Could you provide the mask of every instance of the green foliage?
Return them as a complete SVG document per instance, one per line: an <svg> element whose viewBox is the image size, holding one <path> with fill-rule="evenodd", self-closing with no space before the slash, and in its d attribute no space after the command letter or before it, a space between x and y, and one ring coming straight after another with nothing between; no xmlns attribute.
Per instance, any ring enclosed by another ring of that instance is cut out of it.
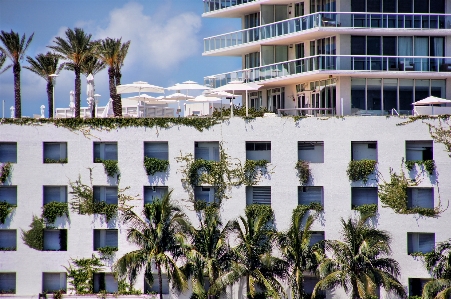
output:
<svg viewBox="0 0 451 299"><path fill-rule="evenodd" d="M76 294L92 294L94 290L93 289L93 282L94 274L103 271L103 265L100 259L93 254L91 258L71 259L68 267L63 266L66 269L69 282Z"/></svg>
<svg viewBox="0 0 451 299"><path fill-rule="evenodd" d="M303 185L307 184L310 178L311 173L308 162L303 160L298 160L296 163L295 168L297 171L297 175L299 179L301 185Z"/></svg>
<svg viewBox="0 0 451 299"><path fill-rule="evenodd" d="M160 172L166 172L169 165L169 161L156 158L144 157L144 166L147 175L155 175L155 173Z"/></svg>
<svg viewBox="0 0 451 299"><path fill-rule="evenodd" d="M324 210L323 206L319 203L313 202L306 205L298 205L295 209L293 213L295 212L300 214L305 215L306 212L310 210L313 210L317 212L320 212Z"/></svg>
<svg viewBox="0 0 451 299"><path fill-rule="evenodd" d="M438 206L433 209L428 208L416 207L409 208L408 205L407 191L409 187L414 187L419 185L419 181L406 178L405 172L401 170L399 175L390 168L390 182L383 181L379 184L378 195L384 207L389 207L399 214L418 214L429 217L436 217L443 212L441 209L441 204L439 200Z"/></svg>
<svg viewBox="0 0 451 299"><path fill-rule="evenodd" d="M22 229L22 239L26 245L33 249L41 251L43 250L44 242L44 228L45 228L43 219L33 216L33 219L31 225L30 223L30 228L27 232Z"/></svg>
<svg viewBox="0 0 451 299"><path fill-rule="evenodd" d="M12 168L12 164L9 162L2 164L0 162L0 183L4 184L8 178L11 174Z"/></svg>
<svg viewBox="0 0 451 299"><path fill-rule="evenodd" d="M66 214L66 217L69 217L68 205L67 203L57 202L51 202L46 204L45 204L43 208L42 217L48 223L54 223L57 217L61 217Z"/></svg>
<svg viewBox="0 0 451 299"><path fill-rule="evenodd" d="M101 247L97 249L102 256L101 260L102 259L105 258L109 258L113 256L114 255L117 250L118 252L118 247L108 246L104 246L106 247Z"/></svg>
<svg viewBox="0 0 451 299"><path fill-rule="evenodd" d="M434 172L436 168L434 160L415 160L413 161L405 161L405 165L408 170L410 171L414 168L415 164L418 165L422 166L427 171L429 175L433 175Z"/></svg>
<svg viewBox="0 0 451 299"><path fill-rule="evenodd" d="M102 163L104 167L105 172L109 177L113 177L117 174L119 174L119 172L118 161L114 160L102 160L98 158L96 158L95 161L95 163Z"/></svg>
<svg viewBox="0 0 451 299"><path fill-rule="evenodd" d="M247 186L252 186L256 184L259 180L259 174L261 175L265 175L269 173L267 169L267 166L269 162L266 160L249 160L247 159L245 163L243 171L244 173L243 184Z"/></svg>
<svg viewBox="0 0 451 299"><path fill-rule="evenodd" d="M63 164L68 163L68 159L66 158L59 159L57 160L46 158L44 159L44 163L59 163Z"/></svg>
<svg viewBox="0 0 451 299"><path fill-rule="evenodd" d="M257 109L250 107L248 109L248 114L247 118L250 118L263 117L264 113L268 113L269 112L266 107L257 110ZM218 117L216 118L225 117L229 117L231 114L231 110L230 108L226 108L218 109L216 107L212 114L213 117ZM234 105L233 110L234 117L235 116L246 118L246 110L245 106L240 106Z"/></svg>
<svg viewBox="0 0 451 299"><path fill-rule="evenodd" d="M374 172L377 162L374 160L369 160L366 159L362 160L354 160L350 161L348 166L347 173L348 176L350 181L359 181L361 180L366 184L368 180L368 176Z"/></svg>
<svg viewBox="0 0 451 299"><path fill-rule="evenodd" d="M13 210L16 206L8 203L4 201L0 201L0 224L4 224L6 220L6 218Z"/></svg>
<svg viewBox="0 0 451 299"><path fill-rule="evenodd" d="M376 214L378 207L378 205L376 204L362 204L364 205L357 206L353 206L352 209L358 211L363 215L371 216Z"/></svg>
<svg viewBox="0 0 451 299"><path fill-rule="evenodd" d="M18 249L15 247L0 247L0 251L15 251Z"/></svg>
<svg viewBox="0 0 451 299"><path fill-rule="evenodd" d="M62 299L63 297L62 295L66 293L64 290L59 290L55 292L53 292L53 299Z"/></svg>
<svg viewBox="0 0 451 299"><path fill-rule="evenodd" d="M84 135L89 135L91 130L105 130L109 131L124 128L134 127L153 128L162 128L166 129L176 125L183 126L192 127L202 132L204 129L208 129L213 126L220 123L220 121L217 117L205 118L169 117L171 118L72 118L44 119L22 118L12 119L14 118L6 118L2 120L1 124L26 125L32 125L53 124L58 127L62 127L74 131L81 131Z"/></svg>
<svg viewBox="0 0 451 299"><path fill-rule="evenodd" d="M143 293L139 290L134 289L132 285L128 284L125 280L119 280L118 283L118 290L117 294L120 295L140 295Z"/></svg>

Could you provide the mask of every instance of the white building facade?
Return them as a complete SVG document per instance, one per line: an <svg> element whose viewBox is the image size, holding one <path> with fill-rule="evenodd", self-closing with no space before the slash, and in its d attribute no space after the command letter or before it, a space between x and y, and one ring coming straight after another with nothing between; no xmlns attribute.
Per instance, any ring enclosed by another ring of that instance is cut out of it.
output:
<svg viewBox="0 0 451 299"><path fill-rule="evenodd" d="M204 17L219 18L241 18L242 30L204 38L204 56L236 56L242 58L242 69L206 77L204 82L216 88L234 80L257 83L264 85L259 91L250 93L249 107L258 108L263 107L273 112L282 112L288 114L386 115L391 113L412 114L412 103L432 95L443 98L451 99L451 0L306 0L302 1L282 0L206 0Z"/></svg>

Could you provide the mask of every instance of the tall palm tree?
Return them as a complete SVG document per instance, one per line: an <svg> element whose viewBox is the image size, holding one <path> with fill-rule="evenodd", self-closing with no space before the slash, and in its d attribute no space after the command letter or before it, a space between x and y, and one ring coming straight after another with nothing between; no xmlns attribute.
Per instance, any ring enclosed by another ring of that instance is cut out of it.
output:
<svg viewBox="0 0 451 299"><path fill-rule="evenodd" d="M276 234L274 226L274 215L270 206L262 205L251 205L246 208L245 217L240 216L237 220L232 221L228 223L228 229L236 235L238 245L233 250L233 258L231 269L222 275L214 285L214 289L222 289L226 286L245 278L247 285L248 298L256 298L260 296L266 296L277 299L283 297L284 291L282 286L276 278L285 278L286 263L282 260L273 256L272 251Z"/></svg>
<svg viewBox="0 0 451 299"><path fill-rule="evenodd" d="M186 246L185 242L186 238L186 233L189 229L190 225L184 213L182 213L180 208L173 203L171 199L172 190L162 198L154 201L150 204L146 205L143 213L147 220L145 220L140 217L130 209L125 210L123 216L123 223L129 225L127 236L127 240L140 248L122 256L115 264L113 268L116 273L121 277L127 277L132 283L136 278L137 274L144 268L146 281L151 285L153 284L152 267L153 262L158 272L160 299L163 299L162 290L162 272L164 268L167 272L168 278L177 290L182 291L187 289L187 281L185 276L181 269L176 264L177 259L182 256Z"/></svg>
<svg viewBox="0 0 451 299"><path fill-rule="evenodd" d="M13 72L14 76L15 107L15 118L21 118L21 96L20 77L21 67L20 62L24 57L27 49L33 38L34 32L25 43L26 37L24 33L21 38L18 33L12 31L9 33L2 30L0 35L0 39L4 47L0 46L0 50L12 61ZM7 66L5 70L11 67L11 66Z"/></svg>
<svg viewBox="0 0 451 299"><path fill-rule="evenodd" d="M50 52L45 53L47 54L39 54L34 58L27 56L27 62L31 65L23 67L33 72L47 81L48 110L49 118L53 118L53 113L54 109L53 104L53 79L50 75L59 73L64 65L59 65L59 60L60 56Z"/></svg>
<svg viewBox="0 0 451 299"><path fill-rule="evenodd" d="M105 63L98 58L94 56L88 56L83 64L81 68L81 73L87 77L90 74L95 75L106 67Z"/></svg>
<svg viewBox="0 0 451 299"><path fill-rule="evenodd" d="M333 289L337 287L342 287L349 294L351 299L361 299L376 295L376 287L383 287L387 292L391 292L402 298L406 298L406 293L403 286L397 279L400 273L399 265L397 261L388 257L391 253L390 243L391 238L388 232L379 230L364 223L369 218L365 217L358 221L351 219L346 220L340 219L343 227L342 234L344 241L334 240L325 240L325 246L326 252L331 252L331 257L323 259L318 268L321 279L316 285L314 289L312 298L314 298L319 290Z"/></svg>
<svg viewBox="0 0 451 299"><path fill-rule="evenodd" d="M302 225L304 216L308 212L303 208L299 207L293 210L290 228L287 232L280 234L278 239L282 254L283 257L289 266L288 281L291 287L292 294L291 298L304 298L304 273L307 272L314 273L320 260L322 259L323 253L319 245L310 246L311 232L311 227L317 216L309 215L304 225Z"/></svg>
<svg viewBox="0 0 451 299"><path fill-rule="evenodd" d="M7 57L6 54L4 54L1 50L0 53L0 74L1 74L11 67L11 66L8 67L2 70L2 68L5 62Z"/></svg>
<svg viewBox="0 0 451 299"><path fill-rule="evenodd" d="M227 242L228 233L227 229L223 227L220 217L219 209L214 206L210 206L199 212L198 211L200 226L198 229L192 229L191 235L192 241L192 246L187 255L188 262L186 266L187 273L191 276L193 293L193 298L200 298L217 299L223 290L212 288L207 289L207 285L204 284L204 278L208 278L208 285L210 286L214 284L223 272L227 270L231 262L231 258L230 249Z"/></svg>
<svg viewBox="0 0 451 299"><path fill-rule="evenodd" d="M423 290L422 299L448 299L451 295L451 239L444 242L438 243L433 253L426 254L425 259L425 265L427 270L431 272L434 279L428 282L424 285Z"/></svg>
<svg viewBox="0 0 451 299"><path fill-rule="evenodd" d="M121 39L106 38L106 39L100 41L98 49L97 54L100 58L108 67L110 98L113 99L113 110L115 116L122 116L122 110L121 99L120 95L117 95L116 86L120 84L120 78L121 76L120 69L127 53L130 41L122 44Z"/></svg>
<svg viewBox="0 0 451 299"><path fill-rule="evenodd" d="M75 117L80 117L80 109L81 81L80 76L83 65L88 58L93 55L96 45L96 43L91 42L91 34L87 34L80 28L76 28L73 30L68 28L65 33L65 40L61 37L56 37L54 41L55 46L47 46L50 48L61 54L68 62L66 62L66 69L75 71Z"/></svg>

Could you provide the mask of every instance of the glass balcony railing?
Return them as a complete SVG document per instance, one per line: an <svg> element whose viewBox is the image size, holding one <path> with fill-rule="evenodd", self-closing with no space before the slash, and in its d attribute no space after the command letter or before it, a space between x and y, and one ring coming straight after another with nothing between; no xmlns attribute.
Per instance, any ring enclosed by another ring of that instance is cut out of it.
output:
<svg viewBox="0 0 451 299"><path fill-rule="evenodd" d="M316 71L354 71L358 72L362 71L407 72L451 72L451 57L410 56L366 56L344 55L318 55L259 67L231 72L207 77L204 79L205 83L215 88L225 85L232 81L256 82L285 77Z"/></svg>
<svg viewBox="0 0 451 299"><path fill-rule="evenodd" d="M205 13L214 11L230 7L247 3L252 2L259 1L257 0L204 0L204 11Z"/></svg>
<svg viewBox="0 0 451 299"><path fill-rule="evenodd" d="M333 13L318 13L307 15L256 27L210 37L204 39L204 52L214 51L230 47L238 46L267 39L305 31L311 29L325 27L369 28L398 29L451 29L451 14L408 14L386 13L347 13L335 12Z"/></svg>

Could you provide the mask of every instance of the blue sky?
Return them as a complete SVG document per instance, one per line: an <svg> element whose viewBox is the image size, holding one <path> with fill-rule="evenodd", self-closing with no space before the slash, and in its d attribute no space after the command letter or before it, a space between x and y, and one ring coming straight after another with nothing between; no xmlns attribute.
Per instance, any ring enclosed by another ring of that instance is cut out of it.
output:
<svg viewBox="0 0 451 299"><path fill-rule="evenodd" d="M130 49L123 68L122 84L142 80L158 86L167 87L180 82L191 80L202 83L205 76L241 69L241 60L235 57L202 57L203 38L241 29L239 19L202 18L203 8L203 0L145 0L141 1L101 0L1 0L0 19L0 29L8 32L12 30L21 34L25 33L27 37L34 32L34 37L26 55L32 57L50 50L47 46L52 44L55 36L64 37L65 28L82 28L96 39L108 37L131 41ZM47 106L46 81L23 67L21 73L22 105L22 115L29 116L39 113L41 104ZM74 73L64 70L57 79L55 90L55 107L68 107L70 90L74 90ZM11 69L0 75L0 101L5 100L5 116L10 117L9 107L14 106L13 74ZM96 93L101 94L100 105L105 105L109 98L107 69L95 75ZM86 78L82 75L82 106L86 106ZM28 65L24 59L22 66Z"/></svg>

